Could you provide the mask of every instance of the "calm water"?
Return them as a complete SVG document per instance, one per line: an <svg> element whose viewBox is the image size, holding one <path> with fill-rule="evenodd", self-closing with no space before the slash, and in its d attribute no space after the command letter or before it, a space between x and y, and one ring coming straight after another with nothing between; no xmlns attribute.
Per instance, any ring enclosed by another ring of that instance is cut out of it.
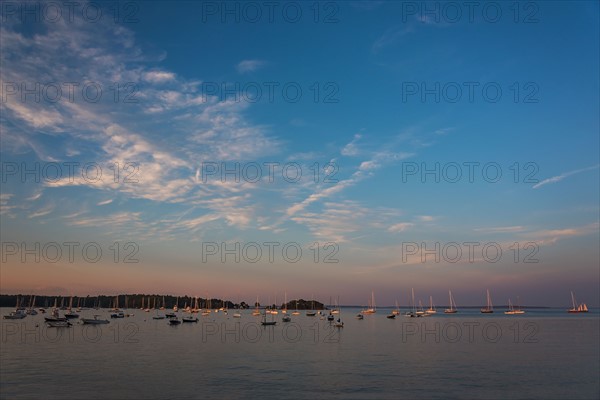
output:
<svg viewBox="0 0 600 400"><path fill-rule="evenodd" d="M2 320L0 360L1 398L123 399L287 397L296 398L440 398L513 398L599 398L600 345L598 309L586 314L569 315L562 310L536 310L520 316L506 316L501 313L482 315L476 310L463 310L458 314L415 319L398 316L395 320L385 319L385 309L360 321L354 318L359 309L343 309L344 329L335 329L319 317L293 316L291 323L281 323L281 314L274 317L279 321L276 327L261 327L258 318L245 311L241 319L233 318L233 312L198 316L200 322L171 326L164 320L152 320L154 314L131 309L132 317L111 320L110 324L98 326L75 325L69 329L45 328L42 314L15 321ZM110 315L107 310L81 312L81 316ZM13 309L0 309L3 316Z"/></svg>

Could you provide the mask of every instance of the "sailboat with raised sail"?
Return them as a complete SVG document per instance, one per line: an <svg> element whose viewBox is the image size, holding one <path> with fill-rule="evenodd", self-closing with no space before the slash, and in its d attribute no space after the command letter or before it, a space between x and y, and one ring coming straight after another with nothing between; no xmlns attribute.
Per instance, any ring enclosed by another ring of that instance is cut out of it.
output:
<svg viewBox="0 0 600 400"><path fill-rule="evenodd" d="M287 296L287 292L284 292L284 305L282 309L282 313L284 314L288 314L288 307Z"/></svg>
<svg viewBox="0 0 600 400"><path fill-rule="evenodd" d="M313 299L311 305L311 310L306 312L306 316L316 316L316 312L314 308L314 296L313 294Z"/></svg>
<svg viewBox="0 0 600 400"><path fill-rule="evenodd" d="M584 303L579 304L577 303L573 292L571 291L572 304L572 308L567 311L570 313L584 313L588 312L588 308L586 304Z"/></svg>
<svg viewBox="0 0 600 400"><path fill-rule="evenodd" d="M421 317L422 315L417 312L415 302L414 288L412 288L411 291L411 311L406 312L404 315L406 317Z"/></svg>
<svg viewBox="0 0 600 400"><path fill-rule="evenodd" d="M341 307L339 301L339 297L338 295L337 301L337 305L336 310L338 311L337 316L338 314L338 317L334 324L334 327L338 328L342 328L344 327L344 323L341 318Z"/></svg>
<svg viewBox="0 0 600 400"><path fill-rule="evenodd" d="M400 313L400 311L397 299L395 301L395 308L396 309L392 310L392 314L397 315L401 314Z"/></svg>
<svg viewBox="0 0 600 400"><path fill-rule="evenodd" d="M451 292L451 290L449 290L449 300L450 308L444 310L444 313L448 314L452 314L457 313L457 310L455 302Z"/></svg>
<svg viewBox="0 0 600 400"><path fill-rule="evenodd" d="M517 303L516 307L512 310L514 310L514 314L525 314L525 310L521 309L519 296L517 296Z"/></svg>
<svg viewBox="0 0 600 400"><path fill-rule="evenodd" d="M374 295L374 291L372 291L371 300L368 308L362 311L362 314L372 314L376 313L376 308Z"/></svg>
<svg viewBox="0 0 600 400"><path fill-rule="evenodd" d="M493 313L493 307L489 291L489 289L486 290L487 296L487 303L485 307L480 309L480 312L483 313Z"/></svg>
<svg viewBox="0 0 600 400"><path fill-rule="evenodd" d="M292 315L300 315L300 312L298 310L298 302L297 298L295 302L296 306L295 311L292 312Z"/></svg>
<svg viewBox="0 0 600 400"><path fill-rule="evenodd" d="M260 316L261 314L259 308L259 296L257 296L255 304L255 308L253 312L252 311L252 316Z"/></svg>
<svg viewBox="0 0 600 400"><path fill-rule="evenodd" d="M437 311L433 303L432 296L430 296L430 307L424 312L427 314L436 314L437 312Z"/></svg>
<svg viewBox="0 0 600 400"><path fill-rule="evenodd" d="M515 308L512 303L510 298L509 300L508 298L508 310L503 313L509 315L514 315L523 314L526 312L522 310L519 307Z"/></svg>
<svg viewBox="0 0 600 400"><path fill-rule="evenodd" d="M287 306L287 292L285 292L285 298L284 296L285 302L282 311L283 314L282 319L283 322L289 322L291 321L291 317L288 313Z"/></svg>
<svg viewBox="0 0 600 400"><path fill-rule="evenodd" d="M271 314L271 319L269 322L267 319L267 311L265 308L265 312L263 314L262 318L261 325L266 326L273 326L277 324L277 323L274 319L273 314Z"/></svg>

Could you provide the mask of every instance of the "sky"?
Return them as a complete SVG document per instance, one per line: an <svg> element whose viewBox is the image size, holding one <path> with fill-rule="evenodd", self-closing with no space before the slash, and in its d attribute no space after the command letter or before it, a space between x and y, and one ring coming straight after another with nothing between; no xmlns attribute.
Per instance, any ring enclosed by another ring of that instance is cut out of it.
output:
<svg viewBox="0 0 600 400"><path fill-rule="evenodd" d="M432 295L436 304L445 304L450 289L459 305L481 305L489 288L495 304L506 304L510 297L529 305L570 306L572 290L580 301L599 306L599 131L599 2L482 2L472 8L457 2L215 2L155 2L45 3L2 2L1 36L1 150L0 231L2 240L0 292L58 295L149 293L220 297L243 301L291 298L339 299L342 304L366 305L373 291L378 305L407 304L412 287L424 302Z"/></svg>

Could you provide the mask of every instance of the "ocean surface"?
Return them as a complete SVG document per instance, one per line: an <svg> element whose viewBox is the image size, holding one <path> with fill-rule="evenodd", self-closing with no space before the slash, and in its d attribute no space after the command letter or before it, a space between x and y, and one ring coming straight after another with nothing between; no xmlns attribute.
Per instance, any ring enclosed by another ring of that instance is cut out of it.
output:
<svg viewBox="0 0 600 400"><path fill-rule="evenodd" d="M201 322L170 326L166 320L153 320L156 311L124 310L134 316L110 320L110 310L85 310L79 314L85 318L97 313L111 321L108 325L81 325L76 319L72 328L46 328L43 313L20 320L1 320L0 373L0 398L5 399L205 399L209 398L372 399L522 399L597 399L600 395L600 314L596 308L585 314L567 314L564 309L536 309L517 316L504 315L502 310L484 316L476 309L464 309L453 315L438 314L427 318L385 317L391 311L382 309L360 321L354 317L360 309L344 308L341 315L345 327L338 329L319 317L308 317L303 310L288 323L281 322L281 314L274 316L277 326L263 327L250 310L243 311L242 318L233 318L233 311L214 313L206 317L196 314ZM0 314L5 315L14 309L2 308Z"/></svg>

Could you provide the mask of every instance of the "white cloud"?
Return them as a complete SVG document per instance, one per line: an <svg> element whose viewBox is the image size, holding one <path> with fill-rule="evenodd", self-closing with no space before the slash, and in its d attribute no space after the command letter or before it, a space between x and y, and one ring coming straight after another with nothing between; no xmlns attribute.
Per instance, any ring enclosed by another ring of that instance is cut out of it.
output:
<svg viewBox="0 0 600 400"><path fill-rule="evenodd" d="M571 171L543 180L532 187L533 189L537 189L545 185L559 182L568 177L580 173L598 169L600 165L596 165L594 166L580 169Z"/></svg>
<svg viewBox="0 0 600 400"><path fill-rule="evenodd" d="M414 224L412 223L398 223L393 225L388 228L388 231L393 232L403 232L414 226Z"/></svg>
<svg viewBox="0 0 600 400"><path fill-rule="evenodd" d="M475 228L474 231L488 233L510 233L521 232L525 230L526 229L522 226L509 226L505 227L499 227L479 228Z"/></svg>
<svg viewBox="0 0 600 400"><path fill-rule="evenodd" d="M357 141L361 138L361 134L355 134L353 140L346 145L341 151L341 154L345 156L354 156L358 154L358 149L356 145Z"/></svg>
<svg viewBox="0 0 600 400"><path fill-rule="evenodd" d="M253 72L263 67L267 64L266 61L253 59L254 60L244 60L239 63L238 63L237 67L236 67L239 73L244 73Z"/></svg>
<svg viewBox="0 0 600 400"><path fill-rule="evenodd" d="M36 218L48 215L49 214L53 211L53 208L52 207L49 207L42 209L32 213L32 214L29 215L29 218Z"/></svg>
<svg viewBox="0 0 600 400"><path fill-rule="evenodd" d="M175 74L171 72L161 71L149 71L144 74L144 80L145 80L152 83L162 83L172 81L176 80L175 79Z"/></svg>

